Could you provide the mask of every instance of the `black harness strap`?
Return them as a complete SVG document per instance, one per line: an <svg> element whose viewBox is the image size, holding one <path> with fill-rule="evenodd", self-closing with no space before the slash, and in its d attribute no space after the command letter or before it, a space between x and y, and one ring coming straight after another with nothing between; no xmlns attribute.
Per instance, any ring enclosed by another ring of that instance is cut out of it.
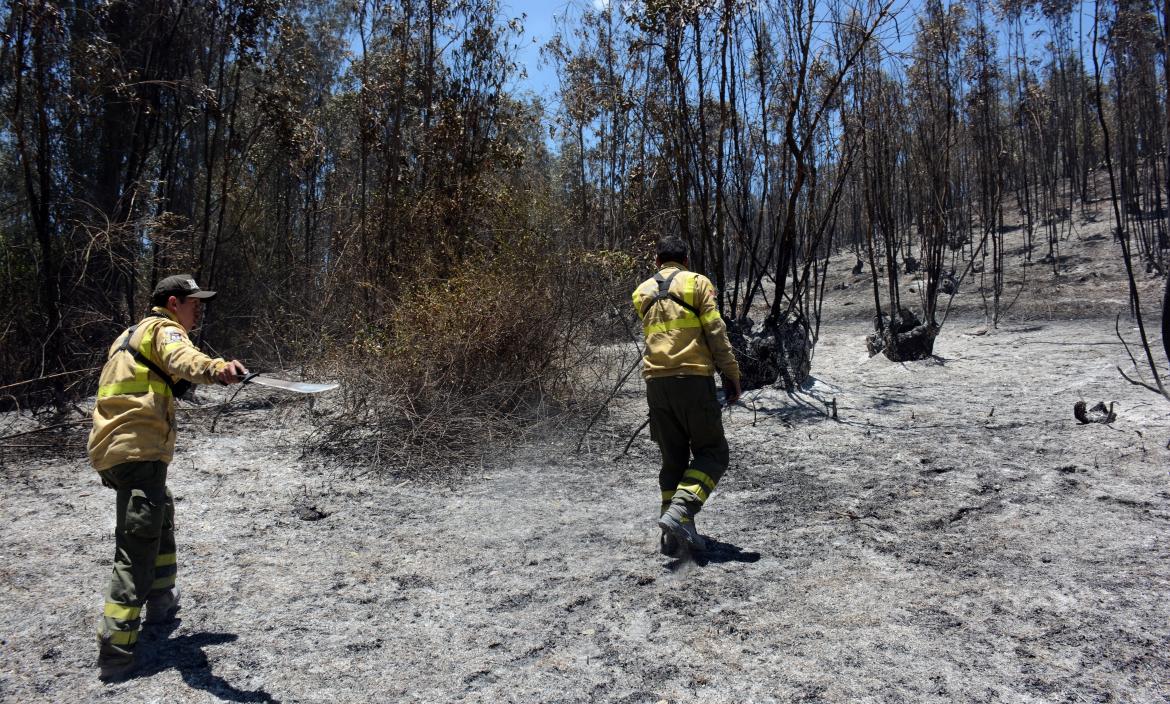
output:
<svg viewBox="0 0 1170 704"><path fill-rule="evenodd" d="M670 286L672 281L682 270L676 269L671 273L669 277L662 277L661 273L656 273L653 278L658 283L658 289L652 297L648 299L642 310L642 318L647 313L651 306L660 301L669 299L680 305L698 318L701 318L699 311L694 307L687 303L680 297L670 292Z"/></svg>
<svg viewBox="0 0 1170 704"><path fill-rule="evenodd" d="M669 291L672 280L683 270L676 269L667 277L662 277L661 273L656 273L653 278L658 284L658 289L642 308L643 319L649 310L655 303L669 299L681 306L700 320L699 330L703 338L704 343L709 351L713 350L707 337L707 333L702 324L702 316L696 308L687 303L680 297Z"/></svg>
<svg viewBox="0 0 1170 704"><path fill-rule="evenodd" d="M168 386L176 398L183 396L192 386L191 382L181 379L176 381L156 364L135 348L130 347L130 340L141 323L137 323L128 329L118 351L130 352L136 361L161 378ZM151 317L163 317L156 314Z"/></svg>

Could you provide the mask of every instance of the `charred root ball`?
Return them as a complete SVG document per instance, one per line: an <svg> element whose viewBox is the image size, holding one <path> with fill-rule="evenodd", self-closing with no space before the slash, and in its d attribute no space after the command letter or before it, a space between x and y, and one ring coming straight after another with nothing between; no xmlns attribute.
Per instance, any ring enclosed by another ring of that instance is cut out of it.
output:
<svg viewBox="0 0 1170 704"><path fill-rule="evenodd" d="M933 345L939 331L939 325L921 322L915 314L903 307L892 320L884 320L885 325L878 325L881 329L866 337L867 349L871 357L881 353L892 361L915 361L929 358L933 353Z"/></svg>
<svg viewBox="0 0 1170 704"><path fill-rule="evenodd" d="M813 344L807 328L798 320L789 319L776 323L768 319L756 330L752 319L744 317L734 321L726 320L730 339L740 365L742 390L746 391L773 385L790 391L802 385L810 373Z"/></svg>

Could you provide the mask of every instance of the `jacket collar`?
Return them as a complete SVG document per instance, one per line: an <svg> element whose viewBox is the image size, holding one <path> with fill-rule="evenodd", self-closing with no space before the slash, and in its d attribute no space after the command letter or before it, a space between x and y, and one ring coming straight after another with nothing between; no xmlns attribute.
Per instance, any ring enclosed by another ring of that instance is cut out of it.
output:
<svg viewBox="0 0 1170 704"><path fill-rule="evenodd" d="M678 269L682 271L688 271L688 268L677 262L671 261L667 261L662 264L658 269L660 272L670 268Z"/></svg>
<svg viewBox="0 0 1170 704"><path fill-rule="evenodd" d="M178 322L177 317L170 311L164 307L155 306L151 308L151 313L154 314L164 316L173 321Z"/></svg>

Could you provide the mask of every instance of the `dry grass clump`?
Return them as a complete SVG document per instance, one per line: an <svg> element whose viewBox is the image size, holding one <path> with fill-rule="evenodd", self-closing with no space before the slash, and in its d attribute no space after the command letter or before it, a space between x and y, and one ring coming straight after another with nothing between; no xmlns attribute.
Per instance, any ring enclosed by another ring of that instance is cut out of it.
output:
<svg viewBox="0 0 1170 704"><path fill-rule="evenodd" d="M617 252L550 254L528 241L479 255L445 279L421 280L407 288L381 318L374 321L333 354L342 370L343 408L321 427L310 443L321 451L339 454L356 465L408 474L431 474L473 464L539 424L577 408L596 395L602 383L575 372L598 352L594 341L615 318L605 312L625 295L635 262Z"/></svg>

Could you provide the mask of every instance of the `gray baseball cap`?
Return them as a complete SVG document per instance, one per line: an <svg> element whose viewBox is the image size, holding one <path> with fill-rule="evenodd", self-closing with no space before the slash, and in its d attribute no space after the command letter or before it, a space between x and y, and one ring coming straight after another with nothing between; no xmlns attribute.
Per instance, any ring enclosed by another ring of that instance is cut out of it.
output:
<svg viewBox="0 0 1170 704"><path fill-rule="evenodd" d="M172 295L207 300L214 298L218 292L201 289L191 274L177 274L165 278L158 282L153 292L153 296Z"/></svg>

